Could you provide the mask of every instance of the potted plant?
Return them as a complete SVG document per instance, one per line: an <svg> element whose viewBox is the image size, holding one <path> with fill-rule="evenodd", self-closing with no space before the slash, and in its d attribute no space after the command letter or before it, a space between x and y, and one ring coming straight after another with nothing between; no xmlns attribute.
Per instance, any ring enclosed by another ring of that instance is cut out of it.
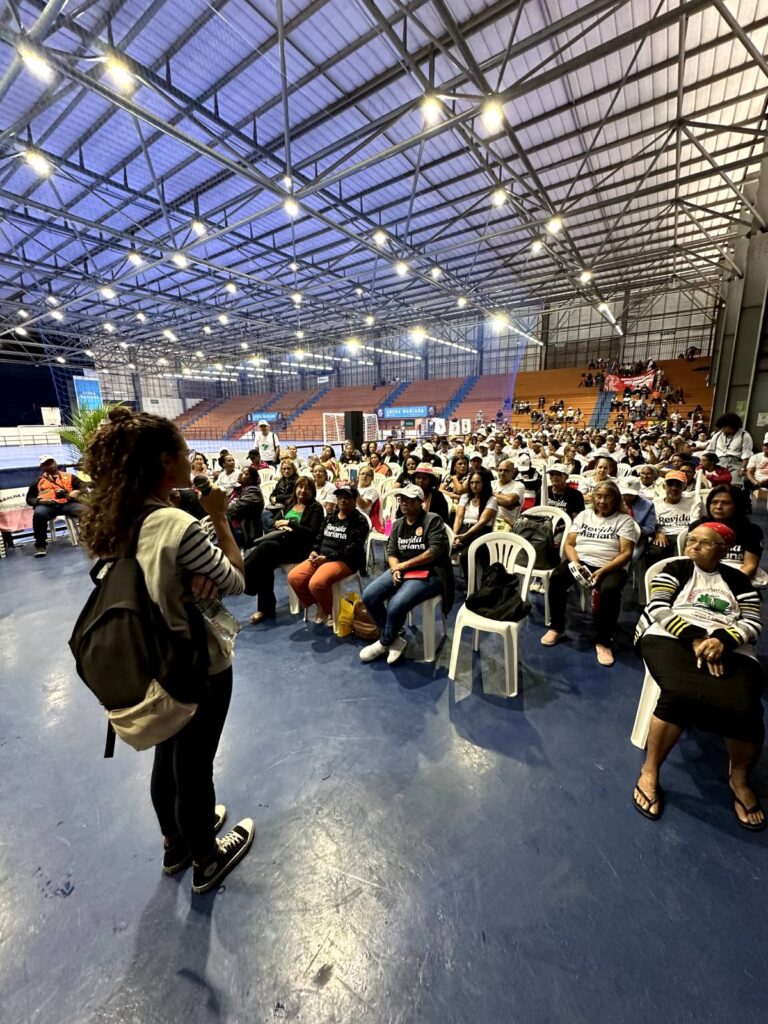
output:
<svg viewBox="0 0 768 1024"><path fill-rule="evenodd" d="M94 434L112 409L121 403L105 403L95 408L80 406L70 415L68 424L59 429L59 435L62 441L67 444L78 453L78 462L82 459Z"/></svg>

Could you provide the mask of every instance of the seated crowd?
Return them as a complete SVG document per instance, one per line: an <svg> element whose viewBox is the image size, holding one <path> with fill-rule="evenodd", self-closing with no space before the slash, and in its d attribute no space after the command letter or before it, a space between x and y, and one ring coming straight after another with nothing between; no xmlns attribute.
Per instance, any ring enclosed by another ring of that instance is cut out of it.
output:
<svg viewBox="0 0 768 1024"><path fill-rule="evenodd" d="M384 542L388 570L367 582L361 598L378 636L359 651L363 663L385 656L390 665L402 659L406 646L404 629L408 613L428 599L438 599L447 615L457 588L466 590L471 542L491 534L518 530L523 513L542 506L565 514L557 539L563 557L548 579L549 622L540 643L547 648L566 641L568 591L574 587L590 592L597 663L607 667L614 663L615 632L627 583L632 577L640 594L644 571L657 568L637 629L636 644L661 691L648 742L648 755L633 795L634 806L647 818L658 819L665 804L659 777L660 767L685 726L697 725L725 736L731 760L730 778L737 820L745 829L763 829L767 821L747 778L762 749L762 675L753 651L761 624L758 588L768 581L760 567L762 529L749 519L752 491L768 485L768 433L758 454L738 415L723 414L710 433L698 414L642 429L629 422L620 434L578 427L572 420L519 432L482 425L467 435L352 444L300 453L294 445L280 450L277 466L264 464L256 447L242 466L224 449L212 470L205 455L193 453L191 474L197 487L211 478L228 494L228 518L244 555L246 592L258 598L252 624L276 618L275 571L283 566L292 590L305 610L315 605L317 624L333 625L333 588L348 576L369 573L368 536ZM35 507L35 546L44 552L47 521L55 514L78 516L83 482L47 459L27 498ZM204 520L194 487L173 493L172 502ZM733 684L725 691L718 683L723 677Z"/></svg>

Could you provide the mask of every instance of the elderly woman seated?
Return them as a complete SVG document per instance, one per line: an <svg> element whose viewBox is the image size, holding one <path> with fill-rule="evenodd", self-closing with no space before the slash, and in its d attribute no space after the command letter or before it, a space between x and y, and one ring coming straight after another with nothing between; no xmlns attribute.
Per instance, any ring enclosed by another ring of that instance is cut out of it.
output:
<svg viewBox="0 0 768 1024"><path fill-rule="evenodd" d="M240 548L250 547L263 534L262 517L264 509L264 501L260 485L259 471L249 464L240 471L236 484L231 491L227 514L233 534Z"/></svg>
<svg viewBox="0 0 768 1024"><path fill-rule="evenodd" d="M611 645L621 606L621 594L627 579L627 570L641 532L636 523L626 512L619 489L614 481L603 481L592 492L592 508L579 513L573 522L565 544L566 559L554 570L550 579L550 626L539 642L545 646L553 646L561 639L565 630L565 618L568 588L576 581L576 575L571 569L571 564L584 578L584 583L598 592L593 602L596 631L595 649L599 664L610 667L614 662Z"/></svg>
<svg viewBox="0 0 768 1024"><path fill-rule="evenodd" d="M645 817L657 821L664 809L664 793L659 781L660 769L684 729L692 726L723 736L730 759L729 781L738 825L755 832L766 828L766 817L749 782L749 773L761 754L764 736L761 698L765 679L753 652L761 628L760 599L745 574L722 561L735 540L734 532L721 522L713 521L697 525L686 537L685 558L675 558L663 566L652 582L648 603L637 626L636 639L648 670L662 691L649 729L646 758L633 794L634 807Z"/></svg>

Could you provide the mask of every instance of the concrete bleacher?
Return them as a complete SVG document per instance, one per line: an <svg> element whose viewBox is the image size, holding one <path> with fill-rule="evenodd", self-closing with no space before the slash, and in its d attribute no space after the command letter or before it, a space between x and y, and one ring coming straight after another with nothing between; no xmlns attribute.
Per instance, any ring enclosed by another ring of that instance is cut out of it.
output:
<svg viewBox="0 0 768 1024"><path fill-rule="evenodd" d="M471 419L474 425L477 412L481 410L485 419L492 420L512 390L513 400L530 402L534 408L540 395L545 395L545 412L552 403L562 399L566 408L570 405L582 411L581 425L588 424L599 394L596 388L582 388L578 386L582 372L588 372L579 368L569 368L520 373L514 378L509 374L481 376L451 416L459 418ZM530 414L504 414L513 429L531 428Z"/></svg>
<svg viewBox="0 0 768 1024"><path fill-rule="evenodd" d="M190 408L175 418L174 421L182 430L192 426L196 421L222 403L225 400L218 398L212 399L203 399L197 402Z"/></svg>
<svg viewBox="0 0 768 1024"><path fill-rule="evenodd" d="M295 440L303 440L323 437L323 414L329 412L359 411L366 413L374 413L379 406L386 404L387 397L394 388L376 387L370 385L332 388L323 394L306 410L299 415L288 427L288 435Z"/></svg>
<svg viewBox="0 0 768 1024"><path fill-rule="evenodd" d="M257 393L230 397L216 402L213 408L205 412L190 425L182 428L186 438L190 440L218 437L224 438L228 436L235 425L251 412L261 411L273 401L275 393Z"/></svg>
<svg viewBox="0 0 768 1024"><path fill-rule="evenodd" d="M677 404L668 399L668 415L678 412L685 416L698 405L702 406L704 413L704 419L707 423L711 414L713 398L713 392L708 383L711 357L701 357L689 361L683 359L664 361L659 364L666 379L674 391L683 388L683 403ZM609 425L614 423L617 413L611 413L608 420Z"/></svg>

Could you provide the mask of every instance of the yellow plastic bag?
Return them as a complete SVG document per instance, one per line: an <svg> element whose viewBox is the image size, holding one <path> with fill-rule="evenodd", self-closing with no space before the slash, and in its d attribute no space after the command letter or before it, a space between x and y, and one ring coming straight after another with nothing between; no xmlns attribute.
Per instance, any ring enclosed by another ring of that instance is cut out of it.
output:
<svg viewBox="0 0 768 1024"><path fill-rule="evenodd" d="M336 623L336 635L340 637L345 637L351 635L352 631L353 613L355 603L360 600L360 595L355 592L349 592L342 594L340 599L338 615Z"/></svg>

